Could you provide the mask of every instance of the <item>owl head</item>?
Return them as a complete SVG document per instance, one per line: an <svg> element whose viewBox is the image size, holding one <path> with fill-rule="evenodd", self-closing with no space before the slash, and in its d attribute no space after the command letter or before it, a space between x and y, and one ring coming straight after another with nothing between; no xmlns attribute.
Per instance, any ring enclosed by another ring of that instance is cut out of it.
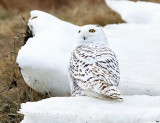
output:
<svg viewBox="0 0 160 123"><path fill-rule="evenodd" d="M103 30L101 29L103 28L98 25L86 25L81 27L80 27L77 33L77 41L78 45L93 44L101 44L108 45L107 40L107 38Z"/></svg>

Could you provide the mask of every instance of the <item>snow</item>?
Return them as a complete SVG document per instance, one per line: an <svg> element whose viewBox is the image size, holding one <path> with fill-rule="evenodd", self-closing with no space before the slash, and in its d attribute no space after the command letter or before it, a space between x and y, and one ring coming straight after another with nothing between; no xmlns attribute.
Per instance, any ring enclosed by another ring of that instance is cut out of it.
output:
<svg viewBox="0 0 160 123"><path fill-rule="evenodd" d="M67 74L70 55L72 48L74 40L74 33L77 33L77 27L79 26L76 26L67 22L62 21L55 17L47 13L35 10L31 12L31 17L29 20L28 24L34 35L34 37L33 38L29 38L27 42L20 50L18 54L17 61L21 69L21 72L26 83L34 89L40 92L46 94L44 93L50 92L52 96L64 96L69 95L70 92L68 80L68 74Z"/></svg>
<svg viewBox="0 0 160 123"><path fill-rule="evenodd" d="M106 1L110 7L118 12L128 23L107 25L103 28L107 36L110 48L115 52L119 60L119 63L121 75L120 90L124 96L124 101L106 100L101 100L94 98L84 96L82 97L55 97L36 102L29 102L22 104L19 113L24 114L24 118L22 123L36 123L34 122L43 123L45 122L50 123L52 122L61 123L77 122L98 123L156 123L160 122L160 75L159 77L160 69L160 38L159 34L160 30L160 26L157 22L158 16L155 16L159 9L159 4L140 2L124 1L120 1ZM25 46L21 50L17 60L22 68L23 75L30 74L32 79L42 77L46 79L44 84L49 85L51 90L54 90L54 93L60 93L56 95L64 95L68 91L67 64L69 57L69 53L72 48L74 36L73 36L77 31L77 26L67 23L40 11L34 11L31 13L43 17L39 20L33 19L30 23L33 28L35 36L29 40ZM143 9L150 12L148 14L144 13ZM48 24L50 25L46 28L44 24ZM48 83L52 82L52 86ZM31 76L30 71L33 71ZM39 71L40 76L37 75ZM60 57L61 54L64 58ZM59 36L63 33L63 36ZM59 92L60 88L62 92ZM146 5L149 6L147 9Z"/></svg>
<svg viewBox="0 0 160 123"><path fill-rule="evenodd" d="M147 25L135 24L125 23L127 24L109 25L104 28L104 29L108 38L109 43L110 47L114 50L118 58L119 62L121 78L120 87L120 92L122 92L122 94L129 95L133 95L137 94L138 95L142 94L153 95L160 95L160 89L158 88L160 85L160 74L159 76L160 70L160 41L160 37L158 36L160 31L160 26L154 25Z"/></svg>
<svg viewBox="0 0 160 123"><path fill-rule="evenodd" d="M20 113L26 114L25 115L24 120L20 123L36 123L34 122L41 123L54 123L52 122L59 123L92 123L143 123L150 122L155 123L160 120L160 96L148 96L144 95L138 96L140 95L136 95L134 96L125 96L125 101L123 102L119 102L111 100L100 100L96 98L86 97L55 97L47 99L37 102L27 102L26 104L22 104L21 107Z"/></svg>
<svg viewBox="0 0 160 123"><path fill-rule="evenodd" d="M146 24L151 23L156 24L154 23L159 24L160 24L159 22L160 18L160 4L155 3L147 2L140 1L136 2L124 0L106 0L107 5L115 11L117 12L121 15L122 19L126 21L126 22L133 23L137 23Z"/></svg>
<svg viewBox="0 0 160 123"><path fill-rule="evenodd" d="M158 20L160 16L160 4L145 2L137 1L139 2L125 1L118 1L106 0L107 5L119 13L124 20L129 23L114 25L114 24L106 26L104 29L108 39L110 47L115 51L119 60L120 69L121 77L120 90L123 94L128 95L140 94L155 95L160 95L160 88L156 88L160 86L160 75L159 77L160 69L160 64L159 66L160 60L160 36L159 38L160 26ZM157 16L156 15L157 12L159 12Z"/></svg>

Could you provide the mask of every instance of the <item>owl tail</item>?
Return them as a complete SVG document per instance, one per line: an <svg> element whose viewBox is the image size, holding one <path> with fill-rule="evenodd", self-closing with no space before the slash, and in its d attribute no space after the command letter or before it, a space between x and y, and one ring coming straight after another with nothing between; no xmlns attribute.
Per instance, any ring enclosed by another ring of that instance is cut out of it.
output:
<svg viewBox="0 0 160 123"><path fill-rule="evenodd" d="M107 89L105 93L105 95L110 97L111 98L119 100L123 100L123 96L122 95L118 89L118 88L114 86L110 86L105 89Z"/></svg>

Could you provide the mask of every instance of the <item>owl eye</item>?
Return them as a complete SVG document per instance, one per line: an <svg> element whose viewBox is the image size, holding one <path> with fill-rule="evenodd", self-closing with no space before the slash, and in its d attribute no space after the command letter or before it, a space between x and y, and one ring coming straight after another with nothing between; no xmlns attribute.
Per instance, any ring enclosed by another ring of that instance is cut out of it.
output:
<svg viewBox="0 0 160 123"><path fill-rule="evenodd" d="M82 31L80 30L77 32L80 33Z"/></svg>
<svg viewBox="0 0 160 123"><path fill-rule="evenodd" d="M88 31L94 33L96 31L93 29L91 29Z"/></svg>

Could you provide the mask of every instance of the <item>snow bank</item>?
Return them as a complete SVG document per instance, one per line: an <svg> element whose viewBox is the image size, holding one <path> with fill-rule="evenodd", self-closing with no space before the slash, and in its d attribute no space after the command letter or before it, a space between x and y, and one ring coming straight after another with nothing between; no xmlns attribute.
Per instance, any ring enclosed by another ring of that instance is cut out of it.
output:
<svg viewBox="0 0 160 123"><path fill-rule="evenodd" d="M29 20L28 24L33 33L34 37L33 38L29 38L27 42L19 51L17 59L17 63L18 63L21 69L21 72L23 76L26 83L34 89L42 93L50 92L52 96L65 96L69 94L70 93L68 79L68 73L67 75L70 55L72 48L74 40L74 36L77 31L78 26L76 26L67 22L65 22L47 13L35 10L31 12L31 17Z"/></svg>
<svg viewBox="0 0 160 123"><path fill-rule="evenodd" d="M109 25L105 27L104 28L105 31L108 38L109 44L111 48L115 51L117 56L119 60L120 71L121 75L120 90L123 94L128 95L132 95L136 94L137 95L141 94L154 95L160 95L160 89L157 87L160 87L160 36L158 36L160 31L160 26L155 25L150 25L130 24L120 24L116 25Z"/></svg>
<svg viewBox="0 0 160 123"><path fill-rule="evenodd" d="M140 1L136 2L123 0L106 0L107 5L114 10L120 14L123 20L127 21L125 22L134 23L145 23L143 24L149 23L153 23L160 24L160 4L148 2L144 2Z"/></svg>
<svg viewBox="0 0 160 123"><path fill-rule="evenodd" d="M26 104L22 104L20 112L21 113L25 114L24 121L23 119L22 123L55 123L106 123L145 123L149 122L156 123L156 121L160 121L160 96L153 96L155 97L142 95L140 96L125 96L125 101L121 102L114 101L108 100L100 100L95 98L85 97L58 97L46 99L38 102L27 102Z"/></svg>
<svg viewBox="0 0 160 123"><path fill-rule="evenodd" d="M160 86L160 75L159 77L160 69L160 39L159 34L160 30L160 26L159 22L160 18L160 4L153 3L149 2L143 2L141 1L135 2L127 0L106 0L107 5L120 14L123 19L129 23L121 24L104 26L104 30L107 36L110 46L116 53L119 61L121 76L120 90L123 94L128 95L141 94L156 95L160 95L160 89L156 88Z"/></svg>

